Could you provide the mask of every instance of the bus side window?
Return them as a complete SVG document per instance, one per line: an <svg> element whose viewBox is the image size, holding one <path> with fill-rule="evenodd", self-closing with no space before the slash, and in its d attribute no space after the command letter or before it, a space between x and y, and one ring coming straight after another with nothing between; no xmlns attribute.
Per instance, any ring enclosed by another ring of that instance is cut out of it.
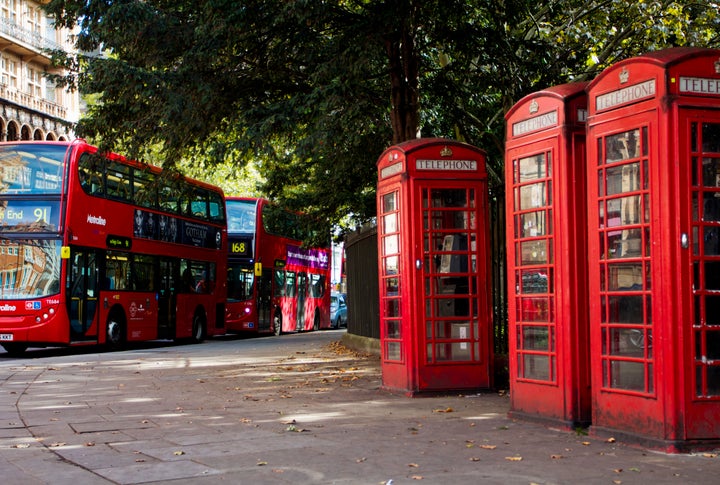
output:
<svg viewBox="0 0 720 485"><path fill-rule="evenodd" d="M80 183L84 191L89 194L102 196L104 192L103 175L103 166L102 159L94 155L88 154L87 153L82 155L78 167Z"/></svg>
<svg viewBox="0 0 720 485"><path fill-rule="evenodd" d="M134 289L137 291L155 291L155 274L154 270L155 266L155 259L153 256L139 255L135 255L133 263Z"/></svg>
<svg viewBox="0 0 720 485"><path fill-rule="evenodd" d="M275 270L274 274L275 278L275 282L274 295L276 297L285 296L285 274L283 270Z"/></svg>
<svg viewBox="0 0 720 485"><path fill-rule="evenodd" d="M131 190L130 188L131 178L130 167L114 161L110 161L107 168L107 193L109 197L115 198L126 201L132 200Z"/></svg>
<svg viewBox="0 0 720 485"><path fill-rule="evenodd" d="M104 280L104 289L109 290L123 290L127 289L127 279L129 272L128 254L108 252L106 256L106 268Z"/></svg>

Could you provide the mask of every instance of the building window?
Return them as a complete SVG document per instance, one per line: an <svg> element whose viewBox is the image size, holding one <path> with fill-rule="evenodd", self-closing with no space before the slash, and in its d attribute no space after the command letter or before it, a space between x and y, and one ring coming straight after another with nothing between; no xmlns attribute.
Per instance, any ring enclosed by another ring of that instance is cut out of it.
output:
<svg viewBox="0 0 720 485"><path fill-rule="evenodd" d="M27 87L26 92L37 97L42 97L42 73L38 70L28 66L27 69Z"/></svg>

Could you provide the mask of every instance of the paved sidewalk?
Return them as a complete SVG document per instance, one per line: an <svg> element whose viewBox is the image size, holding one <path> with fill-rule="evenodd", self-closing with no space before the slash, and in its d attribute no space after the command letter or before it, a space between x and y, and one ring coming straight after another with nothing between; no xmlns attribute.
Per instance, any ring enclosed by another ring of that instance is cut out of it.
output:
<svg viewBox="0 0 720 485"><path fill-rule="evenodd" d="M441 484L702 484L719 483L720 459L714 452L682 455L665 454L507 418L509 399L500 393L437 397L408 398L379 391L381 380L378 358L349 351L337 343L309 343L307 334L280 336L291 346L274 356L224 351L202 357L188 352L206 346L177 346L128 352L82 355L74 359L16 361L3 365L0 377L0 478L2 485L127 484L157 483L170 484ZM239 342L221 342L228 350ZM304 347L291 347L297 341Z"/></svg>

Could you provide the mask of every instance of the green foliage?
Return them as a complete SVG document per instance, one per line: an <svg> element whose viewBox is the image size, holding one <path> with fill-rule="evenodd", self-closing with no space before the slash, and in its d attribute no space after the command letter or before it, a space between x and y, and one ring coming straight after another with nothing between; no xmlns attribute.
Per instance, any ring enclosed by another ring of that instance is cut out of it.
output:
<svg viewBox="0 0 720 485"><path fill-rule="evenodd" d="M579 79L588 79L613 62L654 49L680 45L719 46L718 1L618 0L326 0L51 0L46 6L60 25L80 24L77 46L88 53L103 48L104 56L55 57L73 71L63 82L101 96L77 127L77 133L139 159L156 153L167 166L185 159L183 167L197 177L211 171L228 193L251 191L256 187L230 185L251 178L242 168L256 163L263 193L287 207L308 212L324 225L339 224L351 227L375 216L376 159L388 145L416 136L443 136L462 140L487 150L494 194L502 194L504 114L521 97L537 89Z"/></svg>

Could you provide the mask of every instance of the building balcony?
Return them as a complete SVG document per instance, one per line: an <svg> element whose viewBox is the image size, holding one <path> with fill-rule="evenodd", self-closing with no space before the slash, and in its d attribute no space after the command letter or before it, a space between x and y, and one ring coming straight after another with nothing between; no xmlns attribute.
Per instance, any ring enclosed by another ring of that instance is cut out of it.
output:
<svg viewBox="0 0 720 485"><path fill-rule="evenodd" d="M0 18L0 48L10 51L22 56L26 56L30 55L35 56L41 55L47 59L46 63L49 63L50 57L46 50L64 50L63 46L53 40L45 38L37 33L24 28L6 18Z"/></svg>
<svg viewBox="0 0 720 485"><path fill-rule="evenodd" d="M68 114L68 109L58 104L30 94L0 83L0 99L6 100L28 109L30 109L48 116L61 119L66 121Z"/></svg>

